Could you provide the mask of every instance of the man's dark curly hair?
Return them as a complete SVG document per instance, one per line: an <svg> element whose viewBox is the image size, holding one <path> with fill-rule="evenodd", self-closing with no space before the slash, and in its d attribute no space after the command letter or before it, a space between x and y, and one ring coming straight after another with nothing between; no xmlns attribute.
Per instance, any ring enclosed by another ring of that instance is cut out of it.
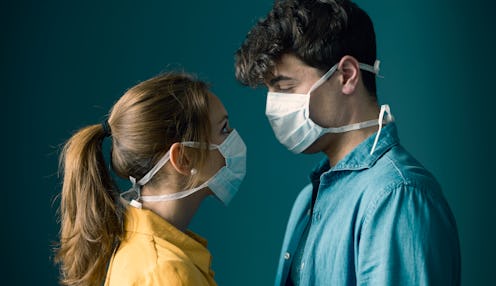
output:
<svg viewBox="0 0 496 286"><path fill-rule="evenodd" d="M340 60L343 56L348 55L355 57L359 62L373 65L376 58L376 47L375 34L372 22L368 15L353 2L346 0L275 0L272 10L251 29L242 45L236 53L236 77L242 84L254 87L264 84L271 77L276 63L283 54L289 53L294 55L310 66L318 69L324 73ZM369 92L375 96L376 92L375 74L368 72L362 72L363 82Z"/></svg>

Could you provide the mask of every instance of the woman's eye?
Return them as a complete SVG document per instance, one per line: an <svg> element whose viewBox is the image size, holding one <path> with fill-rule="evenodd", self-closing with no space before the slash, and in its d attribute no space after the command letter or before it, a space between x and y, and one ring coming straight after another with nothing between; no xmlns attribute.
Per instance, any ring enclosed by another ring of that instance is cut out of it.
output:
<svg viewBox="0 0 496 286"><path fill-rule="evenodd" d="M221 132L224 134L229 134L231 131L231 127L230 129L229 125L227 121L223 126Z"/></svg>

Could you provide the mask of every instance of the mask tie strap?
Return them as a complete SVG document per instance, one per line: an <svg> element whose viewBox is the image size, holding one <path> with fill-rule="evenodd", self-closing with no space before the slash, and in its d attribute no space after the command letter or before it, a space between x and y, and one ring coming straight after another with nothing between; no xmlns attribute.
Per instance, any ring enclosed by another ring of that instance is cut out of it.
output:
<svg viewBox="0 0 496 286"><path fill-rule="evenodd" d="M310 89L307 94L310 94L321 85L329 78L330 78L337 69L337 64L336 64L327 71L318 81L314 83Z"/></svg>
<svg viewBox="0 0 496 286"><path fill-rule="evenodd" d="M310 89L307 94L310 94L321 85L329 78L332 76L337 69L338 68L338 64L336 64L328 70L318 81L314 83ZM374 66L362 63L359 63L359 68L373 73L378 77L382 78L383 76L379 75L380 67L380 60L376 60L375 59Z"/></svg>
<svg viewBox="0 0 496 286"><path fill-rule="evenodd" d="M384 114L385 114L386 111L388 115L386 119L386 123L392 122L393 120L393 118L390 112L390 108L389 105L386 104L381 106L380 112L378 120L379 130L378 128L377 134L374 141L372 148L370 152L370 155L372 155L375 150L376 146L378 142L379 137L382 130Z"/></svg>
<svg viewBox="0 0 496 286"><path fill-rule="evenodd" d="M379 75L380 67L380 60L376 60L375 59L374 66L369 65L367 64L359 63L360 70L361 69L367 71L368 71L375 74L376 76L380 78L385 78L381 75Z"/></svg>
<svg viewBox="0 0 496 286"><path fill-rule="evenodd" d="M130 176L128 177L132 184L132 188L128 191L122 194L121 193L121 197L125 199L124 196L130 193L136 193L137 197L129 201L129 204L134 207L141 209L143 204L140 202L141 198L141 187L150 181L153 176L165 165L170 158L170 152L168 151L157 163L153 168L138 181L134 177Z"/></svg>
<svg viewBox="0 0 496 286"><path fill-rule="evenodd" d="M142 203L140 202L141 194L141 186L136 180L134 177L130 176L129 178L132 183L133 184L131 189L130 190L126 192L121 194L121 197L125 199L123 196L129 193L133 193L133 192L137 194L137 197L133 199L129 202L130 205L136 208L141 209L142 207Z"/></svg>
<svg viewBox="0 0 496 286"><path fill-rule="evenodd" d="M189 141L185 141L181 143L183 146L192 148L205 149L211 150L218 149L219 147L219 145L215 144L211 144L207 146L204 144L197 142Z"/></svg>
<svg viewBox="0 0 496 286"><path fill-rule="evenodd" d="M152 202L168 200L179 199L187 196L206 186L205 183L200 186L194 190L190 190L176 193L172 194L156 196L141 196L141 190L142 186L149 182L158 171L169 161L170 157L170 151L168 151L157 163L155 166L138 181L134 177L130 176L129 179L132 184L132 188L128 191L121 194L121 196L124 200L128 201L131 206L141 209L142 205L141 201L146 202ZM189 147L198 148L203 148L204 145L197 142L182 142L182 145ZM134 192L137 196L129 201L125 197L126 196ZM211 144L207 148L211 150L218 148L219 145Z"/></svg>
<svg viewBox="0 0 496 286"><path fill-rule="evenodd" d="M144 202L156 202L165 201L176 200L181 199L190 195L208 186L208 181L196 187L189 190L187 190L170 194L158 195L142 196L141 199Z"/></svg>
<svg viewBox="0 0 496 286"><path fill-rule="evenodd" d="M153 176L165 165L170 158L170 151L168 151L157 163L154 167L137 182L138 185L143 186L150 181ZM134 181L136 180L133 177ZM133 180L130 181L133 182Z"/></svg>

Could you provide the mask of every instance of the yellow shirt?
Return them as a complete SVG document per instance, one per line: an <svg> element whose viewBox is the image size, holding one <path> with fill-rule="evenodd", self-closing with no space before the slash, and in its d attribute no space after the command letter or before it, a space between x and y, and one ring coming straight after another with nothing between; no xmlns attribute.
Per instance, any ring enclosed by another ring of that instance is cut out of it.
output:
<svg viewBox="0 0 496 286"><path fill-rule="evenodd" d="M129 206L126 211L124 227L124 237L110 262L105 283L106 286L149 285L217 285L213 279L214 273L210 268L211 264L211 256L206 246L206 240L190 231L182 232L156 214L149 210L139 209Z"/></svg>

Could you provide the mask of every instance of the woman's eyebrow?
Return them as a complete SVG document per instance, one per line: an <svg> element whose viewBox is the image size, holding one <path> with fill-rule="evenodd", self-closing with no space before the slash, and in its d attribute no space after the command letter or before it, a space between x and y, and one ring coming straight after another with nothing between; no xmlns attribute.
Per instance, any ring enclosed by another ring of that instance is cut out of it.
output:
<svg viewBox="0 0 496 286"><path fill-rule="evenodd" d="M228 119L228 115L224 115L219 121L217 124L221 124L223 122L227 119Z"/></svg>

